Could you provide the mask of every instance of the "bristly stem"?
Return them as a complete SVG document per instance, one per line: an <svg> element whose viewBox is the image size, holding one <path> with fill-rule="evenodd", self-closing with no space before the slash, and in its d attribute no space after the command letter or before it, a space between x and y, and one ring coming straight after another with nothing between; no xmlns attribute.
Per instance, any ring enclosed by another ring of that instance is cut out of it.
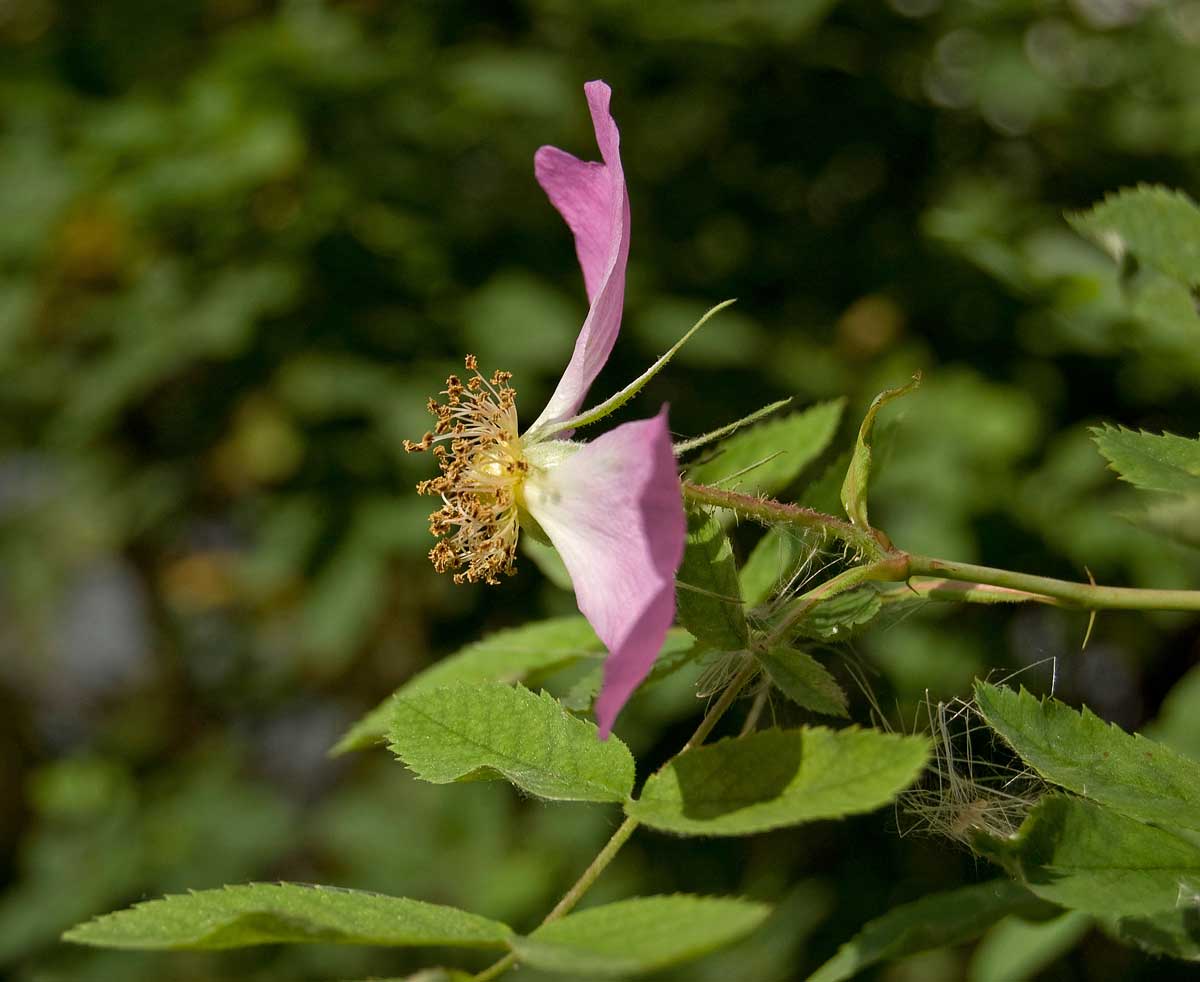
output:
<svg viewBox="0 0 1200 982"><path fill-rule="evenodd" d="M770 525L785 524L841 541L868 559L880 559L888 549L881 537L852 524L848 521L808 508L742 493L684 481L682 485L684 497L689 503L729 509L741 517L750 518Z"/></svg>
<svg viewBox="0 0 1200 982"><path fill-rule="evenodd" d="M1200 590L1168 590L1116 587L1064 580L911 554L893 547L885 534L875 529L867 529L840 518L800 506L685 481L681 483L685 500L695 504L729 509L739 516L770 524L785 524L843 542L865 560L810 592L788 616L788 624L795 622L818 600L867 580L905 582L914 577L934 577L939 582L917 581L912 584L914 594L932 598L987 603L1030 601L1089 610L1111 609L1200 611Z"/></svg>
<svg viewBox="0 0 1200 982"><path fill-rule="evenodd" d="M554 922L569 913L582 898L616 856L638 826L637 820L627 816L576 882L564 895L539 926ZM707 712L695 731L681 750L666 762L661 770L677 757L702 743L749 682L758 672L757 663L749 657L746 663ZM511 952L490 966L472 977L472 982L492 982L518 963L516 952Z"/></svg>

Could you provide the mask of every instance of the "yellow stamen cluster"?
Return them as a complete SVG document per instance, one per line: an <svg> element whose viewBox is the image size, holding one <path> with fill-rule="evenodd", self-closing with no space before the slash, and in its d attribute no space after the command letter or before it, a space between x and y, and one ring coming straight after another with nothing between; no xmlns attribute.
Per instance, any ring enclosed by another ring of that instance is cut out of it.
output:
<svg viewBox="0 0 1200 982"><path fill-rule="evenodd" d="M483 581L495 585L501 573L512 575L519 530L517 498L528 470L518 435L514 391L510 384L511 372L495 371L489 380L479 374L475 357L468 355L464 363L469 374L465 383L456 374L447 378L444 404L431 398L427 407L436 420L434 429L417 442L405 441L406 452L433 451L442 475L418 484L417 493L440 496L443 506L430 515L430 532L440 540L428 554L437 572L453 571L455 583Z"/></svg>

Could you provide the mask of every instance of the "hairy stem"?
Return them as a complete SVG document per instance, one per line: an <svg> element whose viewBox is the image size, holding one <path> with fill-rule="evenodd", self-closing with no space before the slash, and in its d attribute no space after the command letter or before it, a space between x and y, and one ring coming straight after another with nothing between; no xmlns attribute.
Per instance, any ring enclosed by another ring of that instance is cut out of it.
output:
<svg viewBox="0 0 1200 982"><path fill-rule="evenodd" d="M879 559L887 549L876 535L845 520L807 508L774 500L684 481L682 487L685 499L690 503L730 509L741 517L750 518L768 524L784 524L839 540L869 559Z"/></svg>
<svg viewBox="0 0 1200 982"><path fill-rule="evenodd" d="M616 856L640 823L631 817L626 817L580 877L564 895L539 926L554 922L569 913L582 898ZM663 768L678 756L701 744L757 672L759 667L751 657L746 663L717 700L709 709L695 731L680 751L664 764ZM516 953L510 953L471 978L473 982L488 982L501 976L519 962Z"/></svg>

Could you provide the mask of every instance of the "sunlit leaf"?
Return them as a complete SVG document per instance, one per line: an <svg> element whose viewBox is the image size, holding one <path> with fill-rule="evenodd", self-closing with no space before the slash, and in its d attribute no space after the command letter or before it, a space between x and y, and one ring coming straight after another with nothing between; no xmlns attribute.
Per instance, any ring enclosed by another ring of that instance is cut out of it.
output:
<svg viewBox="0 0 1200 982"><path fill-rule="evenodd" d="M504 947L511 933L507 925L450 907L370 893L326 887L284 883L240 885L153 900L79 925L64 934L66 941L104 947L142 949L222 949L274 943L308 943L410 946Z"/></svg>
<svg viewBox="0 0 1200 982"><path fill-rule="evenodd" d="M1179 902L1181 885L1200 882L1200 847L1178 836L1083 799L1052 794L1034 807L1013 839L980 841L985 854L1009 867L1034 893L1054 903L1101 917L1143 917L1173 911Z"/></svg>
<svg viewBox="0 0 1200 982"><path fill-rule="evenodd" d="M979 682L974 691L980 713L1030 767L1047 780L1136 818L1172 827L1200 830L1200 763L1163 745L1104 722L1085 708L1080 712L1054 699L1038 699L1023 688L1020 692Z"/></svg>
<svg viewBox="0 0 1200 982"><path fill-rule="evenodd" d="M1188 494L1200 494L1200 439L1189 439L1171 434L1158 435L1106 425L1092 429L1093 439L1113 469L1125 480L1143 489Z"/></svg>
<svg viewBox="0 0 1200 982"><path fill-rule="evenodd" d="M407 694L393 700L389 736L391 749L421 779L434 783L504 778L531 794L547 799L607 802L625 800L632 790L635 764L627 747L615 736L600 742L595 725L569 714L548 692L537 695L524 688L495 683L461 683Z"/></svg>
<svg viewBox="0 0 1200 982"><path fill-rule="evenodd" d="M570 616L533 623L497 632L467 646L435 663L412 678L360 720L340 739L331 752L338 754L367 747L384 742L393 698L461 681L521 681L534 672L565 666L583 657L602 654L606 649L586 620L580 616Z"/></svg>
<svg viewBox="0 0 1200 982"><path fill-rule="evenodd" d="M770 729L739 739L727 739L680 754L647 781L639 798L625 805L627 814L652 827L677 833L699 835L744 835L798 823L870 811L890 801L916 778L928 755L928 743L921 738L858 729L834 730L817 727L788 730Z"/></svg>
<svg viewBox="0 0 1200 982"><path fill-rule="evenodd" d="M757 928L771 911L765 904L740 899L675 895L629 899L575 913L537 929L529 936L513 940L513 948L526 964L543 970L570 973L572 977L620 976L651 971L690 960L731 943Z"/></svg>
<svg viewBox="0 0 1200 982"><path fill-rule="evenodd" d="M718 444L711 457L688 468L688 479L700 484L722 483L727 486L776 494L789 484L826 449L836 432L844 406L844 400L840 399L814 405L804 411L753 426Z"/></svg>

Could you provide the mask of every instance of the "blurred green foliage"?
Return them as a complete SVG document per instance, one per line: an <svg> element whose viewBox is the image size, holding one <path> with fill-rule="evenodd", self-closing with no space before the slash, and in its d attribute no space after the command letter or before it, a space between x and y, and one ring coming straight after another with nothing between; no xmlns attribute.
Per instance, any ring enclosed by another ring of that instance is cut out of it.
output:
<svg viewBox="0 0 1200 982"><path fill-rule="evenodd" d="M596 389L602 396L640 371L712 303L736 295L740 304L707 327L627 414L670 402L677 432L700 434L781 396L850 399L840 450L875 392L924 369L927 383L878 429L871 518L904 548L1040 572L1149 586L1196 585L1199 558L1118 518L1139 493L1116 483L1086 432L1100 420L1194 436L1200 426L1200 317L1178 292L1162 296L1069 229L1061 215L1138 180L1200 190L1200 3L1105 0L690 2L195 0L168 4L2 0L0 14L0 863L0 962L13 979L318 979L400 973L425 961L407 954L323 948L170 957L101 953L56 944L57 933L80 919L154 894L259 878L320 881L457 904L530 928L617 820L602 810L521 802L500 785L424 788L379 752L330 762L324 754L347 724L420 667L485 631L574 608L530 563L500 589L455 588L426 565L425 504L410 492L424 461L405 457L400 442L425 430L424 403L466 351L515 373L521 407L540 405L566 359L585 308L570 237L532 179L532 152L543 142L594 155L580 85L595 76L612 83L634 218L625 332ZM783 902L765 931L678 978L799 978L890 904L975 879L973 861L948 862L941 843L898 842L880 815L730 843L694 844L641 833L596 889L598 900L639 892L736 891ZM1082 653L1083 619L1056 611L923 611L843 649L884 706L965 691L973 675L1056 661L1057 692L1129 727L1143 723L1200 652L1200 633L1182 616L1104 615ZM674 749L696 704L684 678L635 701L622 727L647 766ZM1045 978L1136 978L1147 962L1093 934ZM961 978L966 954L956 949L884 970L887 980Z"/></svg>

